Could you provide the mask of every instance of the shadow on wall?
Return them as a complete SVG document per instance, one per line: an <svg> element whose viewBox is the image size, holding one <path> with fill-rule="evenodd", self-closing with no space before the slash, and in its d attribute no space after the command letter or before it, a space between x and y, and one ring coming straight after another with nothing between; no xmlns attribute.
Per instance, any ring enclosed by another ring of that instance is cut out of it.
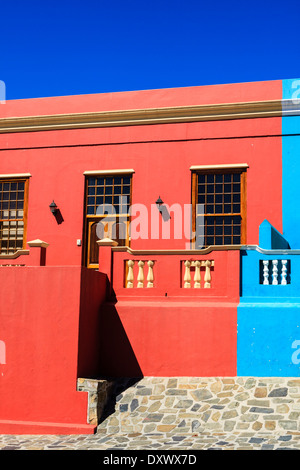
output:
<svg viewBox="0 0 300 470"><path fill-rule="evenodd" d="M115 412L116 403L121 399L121 393L138 382L144 377L134 352L124 328L120 319L114 302L107 302L102 305L100 312L100 346L99 350L100 358L100 364L99 369L101 372L101 377L114 382L109 399L104 409L100 422L104 421L110 415Z"/></svg>
<svg viewBox="0 0 300 470"><path fill-rule="evenodd" d="M142 378L143 374L136 357L127 335L120 319L116 308L114 302L108 302L103 304L100 310L100 343L99 347L100 361L99 369L102 377L115 379L125 377L138 378Z"/></svg>
<svg viewBox="0 0 300 470"><path fill-rule="evenodd" d="M77 373L78 377L98 379L116 379L122 377L143 377L141 369L115 306L116 302L114 298L115 294L111 290L107 275L98 271L82 268L81 277L80 315L79 326L78 351L78 362Z"/></svg>
<svg viewBox="0 0 300 470"><path fill-rule="evenodd" d="M106 419L116 411L116 403L121 400L123 392L129 388L133 386L141 380L141 378L128 378L124 378L116 379L113 386L108 400L104 408L99 424ZM128 411L134 411L132 409Z"/></svg>
<svg viewBox="0 0 300 470"><path fill-rule="evenodd" d="M55 218L58 225L59 225L64 222L64 219L61 213L60 209L57 209L56 213L54 215Z"/></svg>

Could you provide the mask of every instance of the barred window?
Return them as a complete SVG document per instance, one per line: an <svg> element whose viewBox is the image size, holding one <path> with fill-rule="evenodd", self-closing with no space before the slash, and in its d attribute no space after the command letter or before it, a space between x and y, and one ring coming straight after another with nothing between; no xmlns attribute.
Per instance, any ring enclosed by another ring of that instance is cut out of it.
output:
<svg viewBox="0 0 300 470"><path fill-rule="evenodd" d="M86 265L91 268L98 268L98 256L99 248L96 242L99 239L107 237L117 241L120 246L129 245L129 210L131 202L131 190L132 176L127 174L109 175L94 175L86 178L85 214L85 238L86 236L85 251Z"/></svg>
<svg viewBox="0 0 300 470"><path fill-rule="evenodd" d="M25 238L27 217L28 179L16 179L10 178L8 179L0 179L0 254L5 255L10 255L24 248L26 242Z"/></svg>
<svg viewBox="0 0 300 470"><path fill-rule="evenodd" d="M246 178L246 172L232 169L227 171L221 170L200 171L193 173L193 190L192 194L193 200L193 229L195 233L201 235L195 237L195 248L199 249L214 245L233 245L246 243L246 198L245 194Z"/></svg>
<svg viewBox="0 0 300 470"><path fill-rule="evenodd" d="M110 205L115 211L116 214L127 214L129 210L130 195L131 189L131 176L108 176L104 177L89 177L87 180L87 215L100 215L105 213L105 208L108 209Z"/></svg>

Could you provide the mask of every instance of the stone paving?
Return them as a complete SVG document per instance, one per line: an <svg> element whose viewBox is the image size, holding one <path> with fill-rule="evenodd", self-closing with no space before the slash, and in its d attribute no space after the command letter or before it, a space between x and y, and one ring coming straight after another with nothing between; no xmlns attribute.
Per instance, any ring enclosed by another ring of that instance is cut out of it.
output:
<svg viewBox="0 0 300 470"><path fill-rule="evenodd" d="M0 450L112 450L149 450L156 451L172 450L176 451L207 450L300 450L300 436L288 433L284 434L260 433L247 433L202 433L196 436L190 436L177 434L171 436L166 433L142 435L120 434L103 436L98 434L87 436L79 435L61 436L38 436L34 435L14 436L4 435L0 436Z"/></svg>
<svg viewBox="0 0 300 470"><path fill-rule="evenodd" d="M0 435L0 450L136 450L159 451L234 450L300 450L300 379L293 378L182 378L145 378L141 380L131 379L116 383L113 392L104 412L103 418L94 435L59 435L54 436L22 435Z"/></svg>

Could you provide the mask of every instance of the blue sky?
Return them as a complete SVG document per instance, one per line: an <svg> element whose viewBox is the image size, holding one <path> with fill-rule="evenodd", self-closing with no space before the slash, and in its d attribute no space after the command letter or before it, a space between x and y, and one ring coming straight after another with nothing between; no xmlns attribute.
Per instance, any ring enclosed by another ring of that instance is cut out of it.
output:
<svg viewBox="0 0 300 470"><path fill-rule="evenodd" d="M91 0L31 1L10 0L0 2L1 10L0 36L1 44L0 79L6 84L6 99L12 99L147 89L166 88L293 78L299 78L300 57L298 13L299 2L292 0L281 1L273 0L229 1L177 0Z"/></svg>

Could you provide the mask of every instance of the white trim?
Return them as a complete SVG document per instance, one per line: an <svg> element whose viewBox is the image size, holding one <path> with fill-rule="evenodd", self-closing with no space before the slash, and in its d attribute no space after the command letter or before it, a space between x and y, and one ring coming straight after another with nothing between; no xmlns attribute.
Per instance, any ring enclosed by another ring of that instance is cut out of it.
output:
<svg viewBox="0 0 300 470"><path fill-rule="evenodd" d="M248 168L249 166L249 165L245 163L242 163L238 164L230 164L210 165L199 165L191 166L190 169L191 171L196 170L215 169L229 169Z"/></svg>
<svg viewBox="0 0 300 470"><path fill-rule="evenodd" d="M136 172L132 169L116 169L114 170L101 170L85 171L83 174L87 176L98 175L113 175L132 174Z"/></svg>
<svg viewBox="0 0 300 470"><path fill-rule="evenodd" d="M18 173L14 174L0 174L0 178L2 179L3 178L27 178L33 176L29 173Z"/></svg>

